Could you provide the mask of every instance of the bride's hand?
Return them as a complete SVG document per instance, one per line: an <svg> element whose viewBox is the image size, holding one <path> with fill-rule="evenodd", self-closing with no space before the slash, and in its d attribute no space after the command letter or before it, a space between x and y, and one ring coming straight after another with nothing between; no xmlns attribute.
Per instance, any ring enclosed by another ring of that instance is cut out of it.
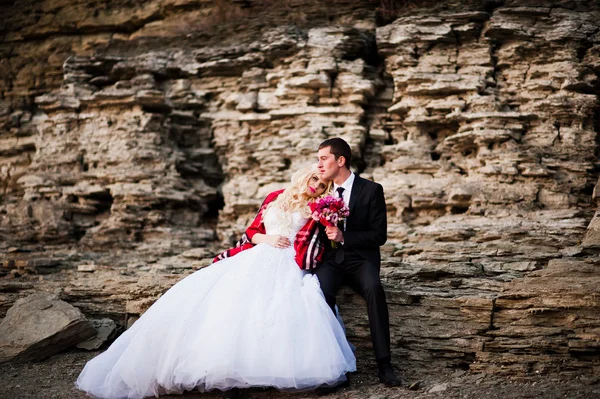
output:
<svg viewBox="0 0 600 399"><path fill-rule="evenodd" d="M267 238L267 243L272 246L276 248L286 248L290 246L291 244L290 240L286 237L278 235L268 235Z"/></svg>

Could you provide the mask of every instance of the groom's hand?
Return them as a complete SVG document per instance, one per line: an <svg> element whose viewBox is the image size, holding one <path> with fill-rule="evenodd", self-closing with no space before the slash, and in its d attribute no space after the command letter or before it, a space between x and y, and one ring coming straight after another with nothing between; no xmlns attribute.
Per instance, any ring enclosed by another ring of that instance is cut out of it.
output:
<svg viewBox="0 0 600 399"><path fill-rule="evenodd" d="M331 240L336 242L340 242L344 241L343 233L342 232L338 227L332 226L328 226L327 225L326 230L327 237Z"/></svg>

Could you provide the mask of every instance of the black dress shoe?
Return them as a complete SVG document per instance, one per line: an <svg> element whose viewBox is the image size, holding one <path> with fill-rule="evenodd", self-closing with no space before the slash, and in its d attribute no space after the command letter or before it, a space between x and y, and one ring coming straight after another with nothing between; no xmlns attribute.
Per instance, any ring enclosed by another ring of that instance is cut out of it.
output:
<svg viewBox="0 0 600 399"><path fill-rule="evenodd" d="M401 386L401 380L396 376L391 364L387 363L379 366L379 371L378 375L379 377L379 381L384 384L388 387L394 387Z"/></svg>
<svg viewBox="0 0 600 399"><path fill-rule="evenodd" d="M226 399L236 399L241 398L241 396L239 388L233 388L229 390L223 392L223 397Z"/></svg>
<svg viewBox="0 0 600 399"><path fill-rule="evenodd" d="M350 375L346 374L346 380L339 383L335 385L326 385L320 386L315 389L315 394L319 396L329 395L330 394L335 393L338 389L343 388L349 387L350 385L349 376Z"/></svg>

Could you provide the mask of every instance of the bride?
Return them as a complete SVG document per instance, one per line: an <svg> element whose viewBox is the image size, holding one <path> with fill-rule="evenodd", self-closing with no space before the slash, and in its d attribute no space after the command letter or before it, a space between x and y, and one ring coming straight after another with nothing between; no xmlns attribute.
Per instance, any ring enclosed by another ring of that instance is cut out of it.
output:
<svg viewBox="0 0 600 399"><path fill-rule="evenodd" d="M126 331L104 352L87 363L76 382L78 388L98 398L140 398L195 389L200 391L255 387L274 387L280 389L308 389L320 386L334 386L345 380L345 374L356 370L355 358L345 336L343 328L325 301L316 276L301 270L315 267L322 258L324 246L320 239L316 222L310 218L309 202L329 192L332 182L322 180L315 169L304 169L293 174L291 187L268 194L253 222L236 246L215 258L217 263L193 273L176 284L154 303L131 328Z"/></svg>

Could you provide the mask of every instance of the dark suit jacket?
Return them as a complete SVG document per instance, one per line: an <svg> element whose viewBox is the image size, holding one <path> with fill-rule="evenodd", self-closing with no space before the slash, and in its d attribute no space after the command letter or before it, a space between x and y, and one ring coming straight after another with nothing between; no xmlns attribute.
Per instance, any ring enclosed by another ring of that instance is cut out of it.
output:
<svg viewBox="0 0 600 399"><path fill-rule="evenodd" d="M344 237L344 244L342 248L346 253L354 251L378 268L380 267L381 258L380 253L380 246L386 242L387 238L387 219L385 199L383 191L383 187L379 184L363 178L355 176L351 194L349 207L350 213L346 223L346 229L343 233ZM326 250L326 256L335 254L335 250ZM326 244L326 248L331 247Z"/></svg>

